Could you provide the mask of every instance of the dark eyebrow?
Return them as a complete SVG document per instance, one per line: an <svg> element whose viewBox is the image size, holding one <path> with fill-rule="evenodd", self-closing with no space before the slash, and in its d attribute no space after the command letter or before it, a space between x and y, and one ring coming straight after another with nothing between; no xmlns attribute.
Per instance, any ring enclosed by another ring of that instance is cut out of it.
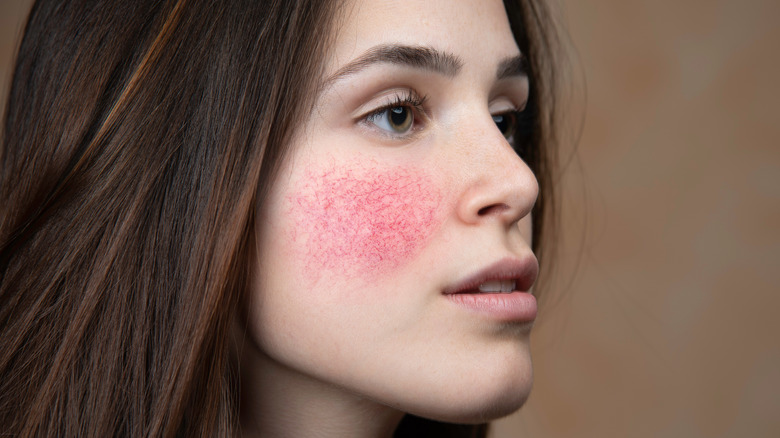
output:
<svg viewBox="0 0 780 438"><path fill-rule="evenodd" d="M518 76L528 76L528 70L527 59L521 53L519 55L502 60L499 64L496 75L497 80Z"/></svg>
<svg viewBox="0 0 780 438"><path fill-rule="evenodd" d="M346 76L352 75L374 64L385 63L432 71L447 77L454 77L460 70L463 64L462 60L456 56L430 47L401 45L393 44L389 45L381 45L373 47L340 69L325 82L331 83Z"/></svg>

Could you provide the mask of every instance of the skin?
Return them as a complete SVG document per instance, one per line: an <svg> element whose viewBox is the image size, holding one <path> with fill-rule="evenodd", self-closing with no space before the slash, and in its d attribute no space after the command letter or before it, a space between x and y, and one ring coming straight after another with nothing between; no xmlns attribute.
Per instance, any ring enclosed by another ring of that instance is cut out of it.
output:
<svg viewBox="0 0 780 438"><path fill-rule="evenodd" d="M306 266L305 273L309 278L310 288L315 288L321 273L326 271L368 281L376 280L392 275L398 268L414 259L440 225L441 217L439 210L442 196L439 189L423 169L400 167L385 168L380 164L367 159L358 160L342 165L336 165L307 173L302 184L292 193L287 196L288 214L295 219L295 227L287 230L286 239L295 243L296 256Z"/></svg>
<svg viewBox="0 0 780 438"><path fill-rule="evenodd" d="M345 10L315 110L296 134L288 157L256 224L257 256L250 299L246 305L245 338L241 352L242 399L241 416L244 436L390 436L404 412L445 421L469 423L483 422L511 413L522 405L531 389L532 375L529 347L530 324L498 321L453 304L441 291L499 260L530 256L531 210L539 190L534 176L497 128L492 116L524 105L529 87L525 75L496 79L500 62L519 54L500 1L370 1L354 2ZM384 62L344 72L344 67L378 46L389 44L425 46L457 57L461 68L445 73ZM410 90L426 98L408 133L387 132L386 117L370 116L375 110L408 95Z"/></svg>

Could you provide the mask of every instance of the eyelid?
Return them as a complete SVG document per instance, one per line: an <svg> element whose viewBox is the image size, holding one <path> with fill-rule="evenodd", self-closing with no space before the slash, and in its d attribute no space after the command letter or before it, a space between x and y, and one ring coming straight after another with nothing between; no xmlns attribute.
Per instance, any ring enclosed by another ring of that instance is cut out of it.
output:
<svg viewBox="0 0 780 438"><path fill-rule="evenodd" d="M411 106L415 102L421 105L427 100L427 96L422 96L411 88L396 88L381 93L373 98L367 103L359 107L354 113L356 119L362 119L371 114L382 110L407 103Z"/></svg>
<svg viewBox="0 0 780 438"><path fill-rule="evenodd" d="M422 96L411 88L398 88L384 92L371 102L361 106L356 112L355 122L363 125L368 128L375 129L382 135L391 138L408 138L424 127L422 126L416 126L429 120L428 115L424 106L428 96ZM412 111L414 119L412 127L408 133L401 133L395 134L377 127L374 123L370 122L371 118L376 117L389 110L397 107L408 107Z"/></svg>
<svg viewBox="0 0 780 438"><path fill-rule="evenodd" d="M520 105L516 104L514 100L506 97L502 97L494 100L489 104L489 111L491 115L497 115L504 114L512 112L522 112L525 108L528 100L524 100Z"/></svg>

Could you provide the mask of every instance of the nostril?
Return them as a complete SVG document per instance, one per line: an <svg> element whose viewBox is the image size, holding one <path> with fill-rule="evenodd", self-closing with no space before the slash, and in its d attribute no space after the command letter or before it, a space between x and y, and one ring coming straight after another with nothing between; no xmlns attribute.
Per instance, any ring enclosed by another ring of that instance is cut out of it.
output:
<svg viewBox="0 0 780 438"><path fill-rule="evenodd" d="M503 204L495 204L484 207L478 210L478 216L498 215L510 208L508 205L501 203Z"/></svg>

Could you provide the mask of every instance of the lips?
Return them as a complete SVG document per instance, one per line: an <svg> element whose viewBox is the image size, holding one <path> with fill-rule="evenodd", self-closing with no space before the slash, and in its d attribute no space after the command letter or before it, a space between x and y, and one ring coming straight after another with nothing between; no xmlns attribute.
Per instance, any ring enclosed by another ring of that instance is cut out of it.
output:
<svg viewBox="0 0 780 438"><path fill-rule="evenodd" d="M524 292L529 292L538 275L538 263L535 257L531 256L521 259L505 258L461 280L443 291L444 295L459 294L499 293Z"/></svg>
<svg viewBox="0 0 780 438"><path fill-rule="evenodd" d="M536 298L529 292L538 275L538 262L532 255L523 259L505 258L467 277L444 289L443 293L448 300L461 308L484 317L505 322L531 322L536 318L537 310Z"/></svg>

